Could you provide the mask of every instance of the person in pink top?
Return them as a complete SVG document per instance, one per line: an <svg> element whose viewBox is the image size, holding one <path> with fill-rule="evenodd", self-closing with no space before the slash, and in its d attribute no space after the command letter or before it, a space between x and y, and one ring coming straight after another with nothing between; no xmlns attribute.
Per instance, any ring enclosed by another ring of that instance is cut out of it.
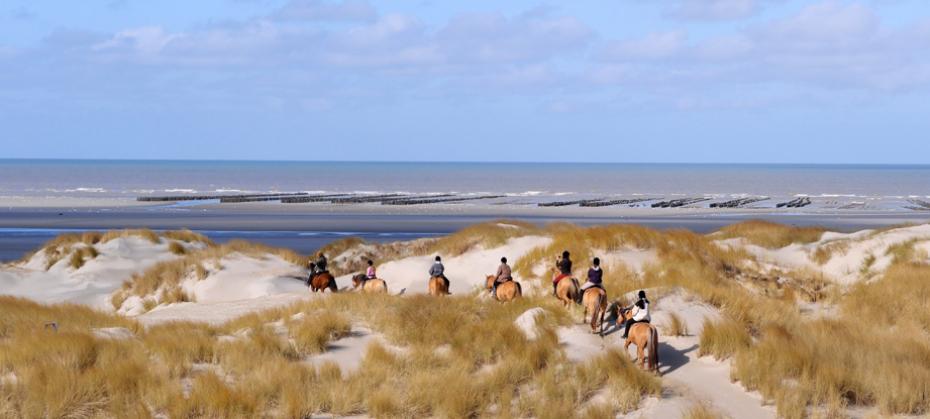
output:
<svg viewBox="0 0 930 419"><path fill-rule="evenodd" d="M367 279L375 279L376 277L376 271L372 260L368 260L367 263L368 266L366 271L366 275Z"/></svg>

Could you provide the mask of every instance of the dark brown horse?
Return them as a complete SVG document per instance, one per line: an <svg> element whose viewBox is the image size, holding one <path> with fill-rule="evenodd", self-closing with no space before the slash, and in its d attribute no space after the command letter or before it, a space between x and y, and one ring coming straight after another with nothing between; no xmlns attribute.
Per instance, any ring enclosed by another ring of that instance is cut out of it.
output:
<svg viewBox="0 0 930 419"><path fill-rule="evenodd" d="M328 272L323 272L313 276L310 280L310 288L311 292L325 292L326 289L328 289L332 292L337 292L338 290L336 282L334 277Z"/></svg>

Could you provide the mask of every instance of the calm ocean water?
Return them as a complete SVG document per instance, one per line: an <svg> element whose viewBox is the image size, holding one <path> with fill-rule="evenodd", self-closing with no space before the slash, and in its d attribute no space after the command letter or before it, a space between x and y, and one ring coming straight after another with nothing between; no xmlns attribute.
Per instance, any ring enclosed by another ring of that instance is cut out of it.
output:
<svg viewBox="0 0 930 419"><path fill-rule="evenodd" d="M930 165L891 166L887 165L673 164L435 163L287 162L227 161L0 160L0 201L5 196L37 196L126 197L163 194L290 191L371 192L415 192L498 193L516 196L617 195L749 195L782 196L927 197L930 193Z"/></svg>

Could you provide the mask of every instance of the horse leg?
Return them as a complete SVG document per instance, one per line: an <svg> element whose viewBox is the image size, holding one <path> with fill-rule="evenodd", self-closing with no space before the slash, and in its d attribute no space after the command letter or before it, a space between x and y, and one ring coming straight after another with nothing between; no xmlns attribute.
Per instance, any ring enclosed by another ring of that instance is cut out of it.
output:
<svg viewBox="0 0 930 419"><path fill-rule="evenodd" d="M644 347L645 345L641 342L637 342L637 355L640 366L641 369L645 369L645 364Z"/></svg>

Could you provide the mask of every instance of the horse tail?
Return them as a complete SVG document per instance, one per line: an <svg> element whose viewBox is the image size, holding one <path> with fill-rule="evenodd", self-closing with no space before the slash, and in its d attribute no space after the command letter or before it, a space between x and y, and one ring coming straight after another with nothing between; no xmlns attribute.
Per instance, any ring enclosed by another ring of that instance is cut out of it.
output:
<svg viewBox="0 0 930 419"><path fill-rule="evenodd" d="M595 302L595 306L592 311L590 324L592 331L596 331L602 335L598 329L598 318L603 316L603 312L601 309L602 302L604 302L604 294L599 293L597 298Z"/></svg>
<svg viewBox="0 0 930 419"><path fill-rule="evenodd" d="M513 281L516 287L516 292L515 297L518 296L522 297L522 286L519 282Z"/></svg>
<svg viewBox="0 0 930 419"><path fill-rule="evenodd" d="M335 277L330 276L329 282L328 286L330 290L334 293L338 292L338 287L336 283Z"/></svg>
<svg viewBox="0 0 930 419"><path fill-rule="evenodd" d="M651 369L658 374L659 357L658 354L658 333L656 328L650 325L650 341L649 345L650 347L649 354Z"/></svg>

